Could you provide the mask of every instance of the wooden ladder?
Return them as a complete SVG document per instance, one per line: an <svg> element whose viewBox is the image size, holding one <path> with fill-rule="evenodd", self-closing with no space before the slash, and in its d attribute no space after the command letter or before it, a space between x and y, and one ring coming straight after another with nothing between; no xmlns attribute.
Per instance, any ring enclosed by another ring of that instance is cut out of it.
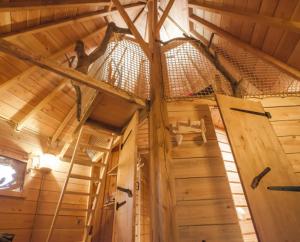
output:
<svg viewBox="0 0 300 242"><path fill-rule="evenodd" d="M82 241L85 242L89 241L92 234L92 230L93 228L95 211L98 205L99 198L101 185L101 181L103 176L106 172L109 159L114 142L114 136L111 136L109 143L108 148L105 148L97 146L82 144L80 144L83 133L83 126L79 132L72 154L70 165L66 179L60 196L58 202L52 222L50 228L47 238L46 242L50 242L52 238L55 224L57 220L60 211L77 211L86 212L86 218L85 229ZM66 208L62 208L63 197L67 194L82 196L88 196L89 200L86 209ZM94 189L95 193L93 193L93 189L90 189L89 188L89 192L81 192L71 191L67 190L68 183L70 178L74 179L78 179L85 180L89 181L90 187L91 188L91 184L96 183L96 189ZM100 151L103 152L103 155L102 162L84 161L77 158L78 151L80 147L96 151ZM79 175L72 172L73 168L75 164L79 165L91 167L91 175L92 173L92 168L96 166L104 168L99 172L99 177L87 176Z"/></svg>

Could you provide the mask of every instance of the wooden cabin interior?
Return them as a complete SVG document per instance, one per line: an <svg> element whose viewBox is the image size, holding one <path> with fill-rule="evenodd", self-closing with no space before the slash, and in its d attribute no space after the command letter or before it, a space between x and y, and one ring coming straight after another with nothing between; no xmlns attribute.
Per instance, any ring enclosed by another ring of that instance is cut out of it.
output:
<svg viewBox="0 0 300 242"><path fill-rule="evenodd" d="M300 0L50 0L0 0L0 242L300 242Z"/></svg>

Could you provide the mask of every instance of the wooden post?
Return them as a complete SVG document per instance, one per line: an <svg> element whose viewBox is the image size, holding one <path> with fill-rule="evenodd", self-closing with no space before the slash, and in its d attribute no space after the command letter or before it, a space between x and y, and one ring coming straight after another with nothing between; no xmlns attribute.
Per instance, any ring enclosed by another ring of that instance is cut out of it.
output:
<svg viewBox="0 0 300 242"><path fill-rule="evenodd" d="M153 242L176 242L177 238L176 234L175 209L174 180L172 177L170 169L170 155L171 147L169 131L167 108L164 97L163 84L163 75L161 61L161 55L160 44L156 40L160 39L159 31L156 31L158 22L157 0L148 0L149 18L149 37L151 57L150 61L151 69L151 75L150 80L151 102L149 123L150 129L150 180L151 202L152 239Z"/></svg>

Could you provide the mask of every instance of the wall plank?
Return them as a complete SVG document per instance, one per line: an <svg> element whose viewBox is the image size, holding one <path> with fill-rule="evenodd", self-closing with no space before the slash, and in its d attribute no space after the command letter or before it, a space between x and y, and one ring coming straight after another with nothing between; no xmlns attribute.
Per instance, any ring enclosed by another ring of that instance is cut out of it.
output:
<svg viewBox="0 0 300 242"><path fill-rule="evenodd" d="M195 121L204 118L207 129L207 136L208 142L204 144L200 134L183 134L182 144L177 145L173 136L172 159L172 171L175 178L176 206L176 216L180 241L186 242L207 241L224 242L222 241L238 242L242 242L242 236L237 216L234 205L229 182L226 175L225 166L222 157L221 151L218 143L216 134L209 107L200 103L183 101L168 102L168 110L170 122L174 124L178 122L187 124L188 120ZM223 143L222 148L226 151L230 150L227 143ZM236 167L231 164L227 164L234 170ZM232 159L229 155L228 160Z"/></svg>

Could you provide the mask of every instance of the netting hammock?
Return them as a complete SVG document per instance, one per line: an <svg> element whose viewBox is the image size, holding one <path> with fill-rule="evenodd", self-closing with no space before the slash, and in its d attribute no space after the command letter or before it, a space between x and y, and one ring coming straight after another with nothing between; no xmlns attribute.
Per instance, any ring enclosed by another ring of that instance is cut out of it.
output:
<svg viewBox="0 0 300 242"><path fill-rule="evenodd" d="M164 76L164 88L166 98L208 97L216 93L242 97L285 96L295 95L300 96L300 81L282 72L273 66L242 49L233 45L227 41L220 38L214 38L212 45L215 54L225 62L228 73L232 73L238 84L234 90L232 83L214 63L209 59L205 50L196 45L193 40L183 39L173 40L162 47L162 65ZM120 40L113 39L110 43L104 55L94 63L89 72L89 74L100 80L105 81L114 86L136 95L140 97L149 99L150 81L150 66L149 61L140 46L133 40L127 38Z"/></svg>

